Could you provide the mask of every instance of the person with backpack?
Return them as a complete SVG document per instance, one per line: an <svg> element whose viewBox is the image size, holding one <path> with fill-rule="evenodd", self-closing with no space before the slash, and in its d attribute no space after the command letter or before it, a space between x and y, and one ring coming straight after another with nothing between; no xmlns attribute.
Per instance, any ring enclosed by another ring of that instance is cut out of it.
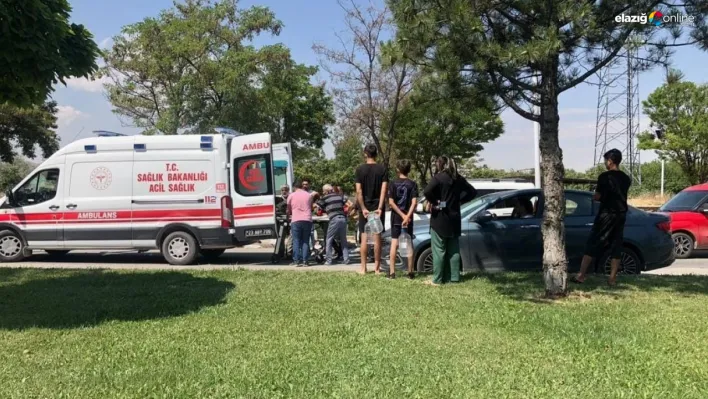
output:
<svg viewBox="0 0 708 399"><path fill-rule="evenodd" d="M391 240L390 263L389 273L387 277L390 279L395 279L395 266L397 255L400 234L405 230L408 235L412 235L413 229L413 214L417 205L418 189L417 183L407 177L411 169L411 162L405 159L397 161L397 165L398 178L392 181L389 187L389 205L391 209L390 223L391 227ZM414 255L411 250L410 255L403 261L407 263L408 276L409 280L414 278Z"/></svg>
<svg viewBox="0 0 708 399"><path fill-rule="evenodd" d="M476 196L476 190L466 179L458 175L456 165L453 159L442 155L435 162L436 173L424 191L424 195L431 206L431 242L433 258L433 280L427 283L435 286L450 282L455 283L460 281L461 260L459 252L459 238L461 234L461 205L470 201Z"/></svg>

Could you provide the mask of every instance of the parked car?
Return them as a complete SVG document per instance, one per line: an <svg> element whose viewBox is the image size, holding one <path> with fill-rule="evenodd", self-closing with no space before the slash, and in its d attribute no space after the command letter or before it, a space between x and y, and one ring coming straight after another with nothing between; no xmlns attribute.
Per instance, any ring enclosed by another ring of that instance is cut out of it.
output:
<svg viewBox="0 0 708 399"><path fill-rule="evenodd" d="M708 249L708 184L702 184L687 188L682 191L671 199L658 210L670 218L670 226L675 247L674 248L676 257L681 259L688 258L693 254L694 250L699 250Z"/></svg>
<svg viewBox="0 0 708 399"><path fill-rule="evenodd" d="M475 179L469 181L477 191L477 195L481 196L493 193L514 190L531 188L535 187L533 183L523 179ZM413 217L414 224L421 220L428 221L429 215L424 211L426 207L426 200L422 195L423 187L419 188L421 196L418 199L418 205ZM390 230L390 210L387 209L384 223L386 231ZM507 213L511 214L510 208Z"/></svg>
<svg viewBox="0 0 708 399"><path fill-rule="evenodd" d="M465 205L462 210L462 233L460 244L463 270L476 271L540 271L542 267L543 246L541 232L541 225L544 203L542 190L528 189L496 193L480 197ZM630 207L626 222L622 256L621 273L632 274L671 265L674 261L673 241L669 231L669 218L662 214L646 212ZM578 270L595 216L599 209L599 203L592 201L592 193L566 189L566 213L565 217L566 243L570 271ZM424 222L415 226L414 241L417 270L423 272L432 271L432 252L430 246L430 223ZM513 208L516 201L526 199L534 204L533 214L528 219L498 211ZM609 272L609 253L596 260L595 271Z"/></svg>

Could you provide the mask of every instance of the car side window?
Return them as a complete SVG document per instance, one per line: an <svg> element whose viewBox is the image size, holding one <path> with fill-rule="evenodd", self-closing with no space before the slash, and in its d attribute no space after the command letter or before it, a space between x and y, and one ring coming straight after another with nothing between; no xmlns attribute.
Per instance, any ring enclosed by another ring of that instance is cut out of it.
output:
<svg viewBox="0 0 708 399"><path fill-rule="evenodd" d="M39 204L50 200L56 197L59 178L59 169L48 169L39 172L27 181L13 193L18 206L27 206Z"/></svg>
<svg viewBox="0 0 708 399"><path fill-rule="evenodd" d="M535 217L539 200L538 196L534 195L519 195L519 196L503 199L498 201L487 209L499 219L525 219Z"/></svg>
<svg viewBox="0 0 708 399"><path fill-rule="evenodd" d="M581 217L592 216L593 212L593 205L592 196L578 193L566 193L566 209L565 216L577 216Z"/></svg>

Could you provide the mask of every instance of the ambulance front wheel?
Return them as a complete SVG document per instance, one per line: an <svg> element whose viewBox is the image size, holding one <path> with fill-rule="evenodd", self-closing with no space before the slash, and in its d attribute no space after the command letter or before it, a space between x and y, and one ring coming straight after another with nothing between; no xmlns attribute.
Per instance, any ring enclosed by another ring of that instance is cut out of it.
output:
<svg viewBox="0 0 708 399"><path fill-rule="evenodd" d="M21 261L25 257L24 253L25 245L21 237L16 233L10 230L5 230L0 232L0 262L16 262Z"/></svg>
<svg viewBox="0 0 708 399"><path fill-rule="evenodd" d="M170 233L163 242L161 247L163 255L167 262L173 265L188 265L194 263L199 253L198 245L195 239L191 234L181 231Z"/></svg>

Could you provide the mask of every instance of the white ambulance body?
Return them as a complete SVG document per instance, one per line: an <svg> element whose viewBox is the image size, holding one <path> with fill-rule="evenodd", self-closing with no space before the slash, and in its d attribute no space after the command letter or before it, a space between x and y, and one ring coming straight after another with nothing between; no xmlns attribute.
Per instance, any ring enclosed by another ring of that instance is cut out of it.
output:
<svg viewBox="0 0 708 399"><path fill-rule="evenodd" d="M133 136L88 138L71 143L51 156L5 196L0 207L0 261L18 261L36 249L59 255L71 250L135 249L139 250L160 249L170 264L188 264L194 262L198 255L218 256L226 249L256 240L275 237L274 190L271 136L268 132L234 137L229 135Z"/></svg>
<svg viewBox="0 0 708 399"><path fill-rule="evenodd" d="M273 145L273 154L274 176L275 187L278 192L283 186L287 186L292 190L294 179L292 160L292 149L290 143L277 143Z"/></svg>

